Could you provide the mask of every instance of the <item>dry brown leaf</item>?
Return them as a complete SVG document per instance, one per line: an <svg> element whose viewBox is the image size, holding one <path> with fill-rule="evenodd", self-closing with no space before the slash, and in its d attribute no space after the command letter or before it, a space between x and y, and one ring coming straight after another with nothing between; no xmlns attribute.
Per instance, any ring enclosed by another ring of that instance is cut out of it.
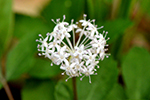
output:
<svg viewBox="0 0 150 100"><path fill-rule="evenodd" d="M50 0L13 0L13 10L15 13L19 13L31 16L38 16L41 10L44 6L50 2Z"/></svg>

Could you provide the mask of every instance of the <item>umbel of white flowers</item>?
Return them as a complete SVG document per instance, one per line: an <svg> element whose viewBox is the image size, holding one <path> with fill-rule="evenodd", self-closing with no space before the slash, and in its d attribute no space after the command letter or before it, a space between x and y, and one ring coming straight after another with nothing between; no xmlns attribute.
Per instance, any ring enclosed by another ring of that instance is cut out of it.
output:
<svg viewBox="0 0 150 100"><path fill-rule="evenodd" d="M104 52L108 50L104 47L109 45L105 42L110 38L105 39L108 32L103 31L103 33L102 34L98 32L98 28L99 29L103 28L103 26L97 28L97 25L95 25L95 20L86 20L86 16L85 14L83 15L84 19L78 21L81 23L80 27L77 25L80 23L76 22L76 24L72 23L75 21L73 20L71 20L71 24L69 26L69 23L64 21L65 20L65 16L64 14L63 19L61 22L60 19L56 19L56 23L52 18L52 20L56 25L51 33L47 33L45 38L40 34L39 33L40 39L38 40L39 39L35 40L41 43L37 45L38 51L42 52L37 55L41 56L44 56L48 58L52 61L51 66L53 66L53 63L57 65L60 65L60 69L64 70L65 71L61 74L64 75L65 73L69 76L66 80L66 82L69 78L76 77L81 77L80 80L84 79L82 78L86 76L90 77L89 78L89 82L91 83L91 79L90 75L96 75L98 74L94 72L98 71L95 69L100 67L97 65L101 59L102 61L106 55L107 58L110 55ZM76 43L75 38L75 37L78 33L79 35L79 37Z"/></svg>

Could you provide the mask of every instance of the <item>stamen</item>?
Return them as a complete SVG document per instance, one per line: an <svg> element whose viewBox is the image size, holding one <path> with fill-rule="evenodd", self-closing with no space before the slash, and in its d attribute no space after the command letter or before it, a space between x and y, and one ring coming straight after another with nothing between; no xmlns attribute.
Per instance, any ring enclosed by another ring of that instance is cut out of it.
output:
<svg viewBox="0 0 150 100"><path fill-rule="evenodd" d="M109 46L107 43L105 46Z"/></svg>
<svg viewBox="0 0 150 100"><path fill-rule="evenodd" d="M62 73L60 74L63 75L66 73L64 72Z"/></svg>
<svg viewBox="0 0 150 100"><path fill-rule="evenodd" d="M105 32L106 31L103 31L103 36Z"/></svg>
<svg viewBox="0 0 150 100"><path fill-rule="evenodd" d="M91 83L91 78L89 74L89 83Z"/></svg>
<svg viewBox="0 0 150 100"><path fill-rule="evenodd" d="M71 76L69 77L65 80L67 83L68 79L72 78L71 77Z"/></svg>
<svg viewBox="0 0 150 100"><path fill-rule="evenodd" d="M84 18L88 16L86 15L85 13L83 16Z"/></svg>
<svg viewBox="0 0 150 100"><path fill-rule="evenodd" d="M109 37L105 40L108 41L110 38Z"/></svg>
<svg viewBox="0 0 150 100"><path fill-rule="evenodd" d="M39 36L40 38L41 36L40 41L42 37L43 40L44 39L42 35L40 33Z"/></svg>
<svg viewBox="0 0 150 100"><path fill-rule="evenodd" d="M51 21L55 23L56 25L57 23L53 20L55 19L51 19Z"/></svg>
<svg viewBox="0 0 150 100"><path fill-rule="evenodd" d="M38 51L41 51L39 48Z"/></svg>
<svg viewBox="0 0 150 100"><path fill-rule="evenodd" d="M109 56L106 56L106 58L109 58Z"/></svg>
<svg viewBox="0 0 150 100"><path fill-rule="evenodd" d="M94 22L95 22L95 19L91 20Z"/></svg>
<svg viewBox="0 0 150 100"><path fill-rule="evenodd" d="M71 22L72 24L74 21L74 19L72 19Z"/></svg>
<svg viewBox="0 0 150 100"><path fill-rule="evenodd" d="M63 15L63 21L67 18L65 17L67 16Z"/></svg>
<svg viewBox="0 0 150 100"><path fill-rule="evenodd" d="M108 33L109 32L106 32L104 38L106 38L106 37Z"/></svg>
<svg viewBox="0 0 150 100"><path fill-rule="evenodd" d="M46 36L50 35L49 31L46 35L48 35Z"/></svg>
<svg viewBox="0 0 150 100"><path fill-rule="evenodd" d="M96 29L101 29L105 26L100 26L102 27L100 27Z"/></svg>
<svg viewBox="0 0 150 100"><path fill-rule="evenodd" d="M60 18L56 19L57 22L61 21L60 20Z"/></svg>
<svg viewBox="0 0 150 100"><path fill-rule="evenodd" d="M85 75L81 77L80 79L82 82L82 80L85 76Z"/></svg>
<svg viewBox="0 0 150 100"><path fill-rule="evenodd" d="M40 37L43 35L39 34Z"/></svg>
<svg viewBox="0 0 150 100"><path fill-rule="evenodd" d="M38 44L37 47L38 48L41 46Z"/></svg>
<svg viewBox="0 0 150 100"><path fill-rule="evenodd" d="M39 56L41 56L41 53L38 53Z"/></svg>

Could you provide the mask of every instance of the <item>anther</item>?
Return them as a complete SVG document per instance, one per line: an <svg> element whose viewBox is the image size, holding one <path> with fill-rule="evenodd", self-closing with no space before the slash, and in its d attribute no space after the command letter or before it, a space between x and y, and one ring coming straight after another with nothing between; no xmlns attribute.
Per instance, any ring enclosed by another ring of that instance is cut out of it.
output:
<svg viewBox="0 0 150 100"><path fill-rule="evenodd" d="M38 53L39 56L41 56L41 53Z"/></svg>
<svg viewBox="0 0 150 100"><path fill-rule="evenodd" d="M63 15L63 19L66 19L65 15Z"/></svg>
<svg viewBox="0 0 150 100"><path fill-rule="evenodd" d="M84 13L83 17L87 17L86 13L85 15Z"/></svg>
<svg viewBox="0 0 150 100"><path fill-rule="evenodd" d="M74 19L72 19L71 22L72 24L74 21Z"/></svg>
<svg viewBox="0 0 150 100"><path fill-rule="evenodd" d="M60 21L60 18L55 20L58 22Z"/></svg>
<svg viewBox="0 0 150 100"><path fill-rule="evenodd" d="M94 22L95 22L95 19L91 20Z"/></svg>

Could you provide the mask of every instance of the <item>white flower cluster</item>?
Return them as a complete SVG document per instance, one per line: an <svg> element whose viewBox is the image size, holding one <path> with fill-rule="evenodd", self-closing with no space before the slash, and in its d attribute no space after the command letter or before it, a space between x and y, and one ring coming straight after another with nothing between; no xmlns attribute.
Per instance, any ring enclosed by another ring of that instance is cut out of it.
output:
<svg viewBox="0 0 150 100"><path fill-rule="evenodd" d="M89 81L91 84L91 79L90 75L96 75L96 68L99 68L98 64L100 60L103 60L105 56L107 57L110 55L104 52L108 50L104 47L109 45L106 44L106 41L110 38L105 39L108 32L103 31L103 33L102 34L98 32L98 29L100 29L104 27L102 26L98 28L97 27L95 24L95 20L86 20L86 16L85 14L83 15L84 19L83 20L79 20L80 23L76 22L76 24L72 23L75 21L73 20L71 20L71 24L68 23L64 21L65 19L65 15L63 16L63 20L61 23L59 18L58 20L57 18L56 23L52 18L52 20L56 25L51 33L47 33L47 34L46 38L43 38L41 34L39 34L40 38L39 40L35 40L41 43L37 45L38 51L40 51L43 53L39 53L39 56L43 55L48 58L52 61L51 66L53 66L53 63L57 65L60 65L60 69L64 70L65 71L61 74L64 75L65 72L69 77L65 80L67 81L69 78L83 76L79 79L82 80L84 76L89 76ZM78 35L78 39L77 41L75 40ZM105 36L102 35L106 34L105 35ZM78 26L80 25L81 27Z"/></svg>

